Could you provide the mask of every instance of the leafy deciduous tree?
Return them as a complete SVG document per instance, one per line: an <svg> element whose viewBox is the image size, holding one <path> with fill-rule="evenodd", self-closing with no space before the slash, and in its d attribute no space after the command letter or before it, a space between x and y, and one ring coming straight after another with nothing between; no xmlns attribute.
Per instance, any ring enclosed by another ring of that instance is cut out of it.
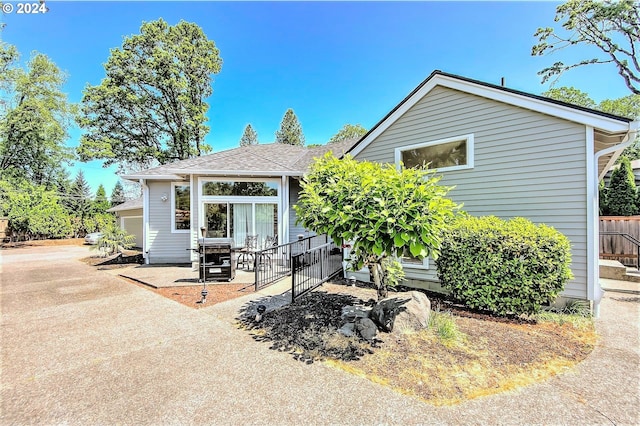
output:
<svg viewBox="0 0 640 426"><path fill-rule="evenodd" d="M593 57L568 65L562 62L557 62L539 72L543 79L543 83L556 75L556 81L561 74L571 69L585 65L613 63L627 86L633 94L640 94L640 4L635 0L569 0L556 8L555 22L562 22L565 33L558 32L552 27L539 28L534 35L540 42L532 48L531 54L534 56L554 53L570 46L580 45L593 46L598 53Z"/></svg>
<svg viewBox="0 0 640 426"><path fill-rule="evenodd" d="M359 124L353 125L349 124L345 124L329 141L329 143L332 143L350 139L359 138L366 134L367 130Z"/></svg>
<svg viewBox="0 0 640 426"><path fill-rule="evenodd" d="M247 125L244 130L243 134L240 140L240 147L244 146L258 144L257 133L250 124L247 124Z"/></svg>
<svg viewBox="0 0 640 426"><path fill-rule="evenodd" d="M125 162L147 166L155 159L161 164L200 155L210 151L210 147L203 141L209 129L205 124L208 105L204 100L212 94L212 75L220 71L222 63L218 49L213 41L209 40L198 25L183 21L172 27L161 18L155 21L142 23L140 34L125 38L122 48L113 49L105 66L106 76L98 86L90 86L85 89L82 101L82 117L79 124L87 131L82 137L78 152L82 160L103 159L106 165Z"/></svg>
<svg viewBox="0 0 640 426"><path fill-rule="evenodd" d="M277 143L280 143L294 145L299 145L301 146L305 144L305 139L301 125L293 109L289 108L285 113L281 122L279 130L277 130L275 134Z"/></svg>
<svg viewBox="0 0 640 426"><path fill-rule="evenodd" d="M66 95L61 91L66 77L46 55L35 53L27 65L26 71L16 66L18 55L14 47L5 44L0 47L0 68L4 69L0 74L0 91L4 92L3 108L0 112L0 173L3 179L26 179L37 185L43 184L50 188L55 185L55 181L63 166L74 158L72 150L64 146L68 135L67 130L74 115L75 107L68 102Z"/></svg>
<svg viewBox="0 0 640 426"><path fill-rule="evenodd" d="M301 184L302 188L295 210L301 223L308 229L329 235L334 241L352 241L352 264L356 270L366 265L370 268L380 297L386 296L386 259L408 255L421 259L427 256L437 257L443 231L458 206L446 196L450 188L437 185L440 178L434 176L432 171L421 169L397 169L395 165L356 161L348 155L340 160L328 154L315 162Z"/></svg>

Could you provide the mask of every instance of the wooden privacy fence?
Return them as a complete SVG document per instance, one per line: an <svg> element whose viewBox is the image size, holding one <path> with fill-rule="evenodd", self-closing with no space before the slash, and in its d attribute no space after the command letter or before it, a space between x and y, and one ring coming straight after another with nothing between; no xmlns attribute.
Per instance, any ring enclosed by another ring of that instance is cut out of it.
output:
<svg viewBox="0 0 640 426"><path fill-rule="evenodd" d="M627 266L636 266L638 259L638 248L630 239L640 240L640 216L601 216L599 227L600 234L599 239L599 248L600 258L616 260ZM615 234L626 234L632 238L626 238L622 235Z"/></svg>

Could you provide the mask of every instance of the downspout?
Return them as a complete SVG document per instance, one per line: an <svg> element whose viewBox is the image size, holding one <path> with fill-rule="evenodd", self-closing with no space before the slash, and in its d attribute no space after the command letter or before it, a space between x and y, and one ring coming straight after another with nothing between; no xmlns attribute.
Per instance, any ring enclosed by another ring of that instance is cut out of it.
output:
<svg viewBox="0 0 640 426"><path fill-rule="evenodd" d="M594 213L599 212L598 203L598 191L594 189L594 193L589 201L592 206L588 211L588 220L590 215L589 211L594 211L593 218L589 221L593 224L590 228L594 231L589 232L588 227L588 234L591 233L588 238L591 242L590 246L594 252L590 257L592 262L594 262L593 270L594 270L593 280L588 280L587 295L588 299L593 301L593 316L598 319L600 312L600 302L602 298L603 292L599 282L599 268L598 264L599 254L599 215ZM606 148L595 153L592 167L595 172L593 175L596 181L591 183L590 188L598 189L600 177L597 170L599 157L623 150L634 142L638 133L638 129L640 122L636 121L629 122L629 129L624 139L619 144ZM592 143L594 138L594 130L591 126L587 128L591 135L590 138Z"/></svg>
<svg viewBox="0 0 640 426"><path fill-rule="evenodd" d="M144 179L139 179L139 183L141 184L143 191L143 257L145 260L145 264L150 264L149 255L149 189Z"/></svg>

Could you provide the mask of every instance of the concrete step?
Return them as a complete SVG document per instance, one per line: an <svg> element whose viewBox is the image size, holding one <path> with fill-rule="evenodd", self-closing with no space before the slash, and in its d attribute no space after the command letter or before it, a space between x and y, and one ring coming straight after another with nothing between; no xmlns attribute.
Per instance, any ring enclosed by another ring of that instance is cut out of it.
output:
<svg viewBox="0 0 640 426"><path fill-rule="evenodd" d="M614 260L603 259L599 259L599 272L600 278L610 279L617 280L625 280L627 273L627 268L619 262Z"/></svg>

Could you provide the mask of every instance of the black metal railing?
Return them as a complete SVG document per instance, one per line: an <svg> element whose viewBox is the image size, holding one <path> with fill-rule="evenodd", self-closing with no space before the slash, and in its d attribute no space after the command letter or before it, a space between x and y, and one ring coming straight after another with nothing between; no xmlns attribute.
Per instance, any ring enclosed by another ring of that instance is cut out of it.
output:
<svg viewBox="0 0 640 426"><path fill-rule="evenodd" d="M302 238L292 242L262 249L254 252L255 291L257 291L270 285L292 274L292 256L305 252L316 247L327 243L328 239L326 235L317 235L309 237Z"/></svg>
<svg viewBox="0 0 640 426"><path fill-rule="evenodd" d="M342 263L343 259L342 248L331 241L324 244L310 248L300 253L292 255L292 301L310 291L316 288L325 282L343 272L343 267Z"/></svg>
<svg viewBox="0 0 640 426"><path fill-rule="evenodd" d="M600 231L600 235L620 236L621 237L635 245L636 249L636 268L640 271L640 241L631 235L630 234L612 231Z"/></svg>

